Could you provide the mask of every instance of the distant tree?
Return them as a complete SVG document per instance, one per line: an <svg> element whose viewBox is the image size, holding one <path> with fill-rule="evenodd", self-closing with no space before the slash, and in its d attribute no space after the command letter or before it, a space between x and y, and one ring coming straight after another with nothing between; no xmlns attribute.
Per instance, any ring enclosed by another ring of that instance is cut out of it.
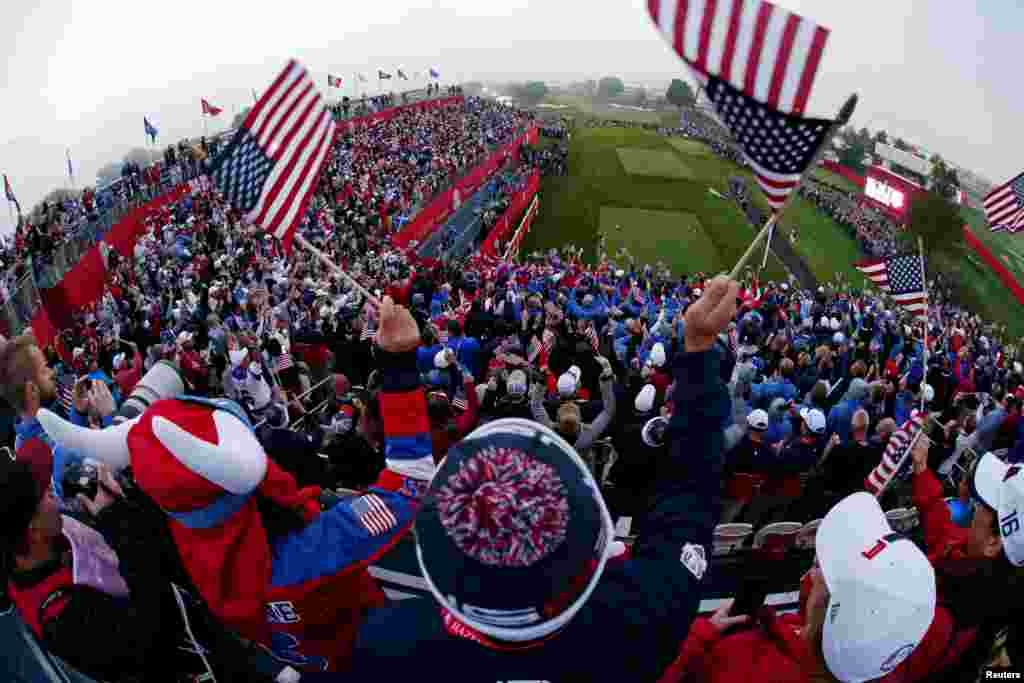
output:
<svg viewBox="0 0 1024 683"><path fill-rule="evenodd" d="M883 130L880 130L875 133L874 140L875 142L883 144L889 144L887 132Z"/></svg>
<svg viewBox="0 0 1024 683"><path fill-rule="evenodd" d="M635 106L642 107L646 105L648 101L646 91L642 88L637 91L633 97L633 103Z"/></svg>
<svg viewBox="0 0 1024 683"><path fill-rule="evenodd" d="M931 159L932 167L931 173L929 177L931 190L948 201L952 201L956 196L957 192L960 188L960 183L955 169L948 167L940 155L934 154Z"/></svg>
<svg viewBox="0 0 1024 683"><path fill-rule="evenodd" d="M250 106L245 107L233 118L231 128L238 128L242 123L245 119L249 112L251 108Z"/></svg>
<svg viewBox="0 0 1024 683"><path fill-rule="evenodd" d="M603 99L610 99L616 97L624 92L625 88L623 81L617 77L604 77L598 82L597 89L597 96Z"/></svg>
<svg viewBox="0 0 1024 683"><path fill-rule="evenodd" d="M837 150L837 155L841 164L863 175L865 169L864 160L870 148L861 140L859 136L854 137L845 139L846 146L841 149Z"/></svg>
<svg viewBox="0 0 1024 683"><path fill-rule="evenodd" d="M685 106L694 104L696 99L693 91L688 83L680 79L673 79L671 82L666 94L666 98L670 103L679 108Z"/></svg>
<svg viewBox="0 0 1024 683"><path fill-rule="evenodd" d="M471 81L463 84L464 94L471 96L479 96L483 91L483 83L478 81Z"/></svg>
<svg viewBox="0 0 1024 683"><path fill-rule="evenodd" d="M142 167L149 165L154 161L162 158L162 151L153 150L145 148L136 147L130 150L123 158L123 162L130 161ZM117 172L120 174L120 167Z"/></svg>
<svg viewBox="0 0 1024 683"><path fill-rule="evenodd" d="M596 80L592 79L585 80L585 88L586 94L592 97L597 94L597 89L598 85Z"/></svg>
<svg viewBox="0 0 1024 683"><path fill-rule="evenodd" d="M964 221L957 206L934 192L928 192L913 199L910 205L908 216L907 231L915 240L921 236L926 257L939 253L956 253L963 243L963 232L962 228Z"/></svg>
<svg viewBox="0 0 1024 683"><path fill-rule="evenodd" d="M48 204L63 201L68 198L76 197L80 195L80 191L66 188L58 188L51 191L33 207L30 213L34 215L40 215L42 212L42 207L44 202Z"/></svg>
<svg viewBox="0 0 1024 683"><path fill-rule="evenodd" d="M523 87L520 96L528 102L534 103L538 102L547 95L548 89L545 83L541 81L529 81Z"/></svg>

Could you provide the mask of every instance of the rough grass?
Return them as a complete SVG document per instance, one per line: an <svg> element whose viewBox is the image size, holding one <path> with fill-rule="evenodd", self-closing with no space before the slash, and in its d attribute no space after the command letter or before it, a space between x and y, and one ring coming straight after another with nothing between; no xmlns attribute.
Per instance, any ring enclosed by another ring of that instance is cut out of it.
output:
<svg viewBox="0 0 1024 683"><path fill-rule="evenodd" d="M667 150L650 150L630 148L618 148L616 151L626 173L630 175L651 176L655 177L670 178L695 179L691 170L680 160L679 156Z"/></svg>

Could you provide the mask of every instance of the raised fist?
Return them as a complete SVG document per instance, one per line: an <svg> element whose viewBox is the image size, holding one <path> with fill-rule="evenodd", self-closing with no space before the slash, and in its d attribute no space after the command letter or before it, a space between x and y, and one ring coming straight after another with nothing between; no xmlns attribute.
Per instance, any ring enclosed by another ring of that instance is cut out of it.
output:
<svg viewBox="0 0 1024 683"><path fill-rule="evenodd" d="M710 281L699 299L687 310L684 320L684 347L686 352L699 352L709 350L713 345L718 334L723 331L736 313L736 300L739 289L738 283L721 274Z"/></svg>

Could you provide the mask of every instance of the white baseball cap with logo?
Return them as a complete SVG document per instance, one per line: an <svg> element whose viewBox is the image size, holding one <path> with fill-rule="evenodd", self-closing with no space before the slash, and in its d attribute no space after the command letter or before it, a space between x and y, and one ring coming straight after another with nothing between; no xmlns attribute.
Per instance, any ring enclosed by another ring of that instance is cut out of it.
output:
<svg viewBox="0 0 1024 683"><path fill-rule="evenodd" d="M823 434L826 428L826 418L821 410L815 409L801 408L799 415L807 425L809 430L813 433L818 435Z"/></svg>
<svg viewBox="0 0 1024 683"><path fill-rule="evenodd" d="M986 453L977 463L971 483L972 495L990 508L995 510L1004 551L1010 562L1016 566L1024 566L1024 534L1021 517L1024 512L1024 465L1008 465L992 453Z"/></svg>
<svg viewBox="0 0 1024 683"><path fill-rule="evenodd" d="M830 594L823 630L823 651L826 664L833 675L847 683L860 683L878 678L892 671L913 652L922 640L933 619L936 605L936 581L934 569L923 552L909 539L893 531L875 497L864 491L846 497L833 507L820 524L816 537L816 552L823 577Z"/></svg>

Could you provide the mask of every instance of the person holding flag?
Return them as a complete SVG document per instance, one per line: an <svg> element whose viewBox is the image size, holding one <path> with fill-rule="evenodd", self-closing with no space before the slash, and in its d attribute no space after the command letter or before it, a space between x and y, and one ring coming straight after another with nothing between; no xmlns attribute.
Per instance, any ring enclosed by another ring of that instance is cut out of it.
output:
<svg viewBox="0 0 1024 683"><path fill-rule="evenodd" d="M333 88L340 88L344 85L341 77L328 74L328 87Z"/></svg>
<svg viewBox="0 0 1024 683"><path fill-rule="evenodd" d="M145 134L149 139L151 143L155 144L158 136L158 129L154 125L149 122L147 117L144 117L144 130Z"/></svg>
<svg viewBox="0 0 1024 683"><path fill-rule="evenodd" d="M20 217L21 211L20 205L13 191L12 187L6 174L4 174L4 184L5 196L8 202L12 204L17 208L17 212Z"/></svg>

